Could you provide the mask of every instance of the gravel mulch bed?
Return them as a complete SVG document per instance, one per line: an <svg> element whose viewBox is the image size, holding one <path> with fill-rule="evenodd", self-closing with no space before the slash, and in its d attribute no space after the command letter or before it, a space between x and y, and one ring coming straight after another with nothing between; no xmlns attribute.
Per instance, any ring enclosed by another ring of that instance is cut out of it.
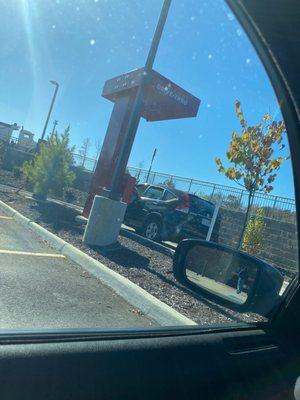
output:
<svg viewBox="0 0 300 400"><path fill-rule="evenodd" d="M204 298L194 295L174 279L172 268L172 258L159 252L149 248L129 238L120 235L118 244L104 250L91 248L82 243L83 228L77 225L74 219L78 212L52 203L38 203L33 200L25 198L10 191L0 191L0 199L14 208L30 219L35 221L47 229L92 257L98 260L113 270L126 277L159 299L189 318L202 325L234 324L244 322L254 322L262 318L255 315L237 313L215 304Z"/></svg>
<svg viewBox="0 0 300 400"><path fill-rule="evenodd" d="M22 177L18 177L14 176L13 172L0 169L0 184L6 185L9 186L16 188L18 188L24 185L25 181L26 180Z"/></svg>

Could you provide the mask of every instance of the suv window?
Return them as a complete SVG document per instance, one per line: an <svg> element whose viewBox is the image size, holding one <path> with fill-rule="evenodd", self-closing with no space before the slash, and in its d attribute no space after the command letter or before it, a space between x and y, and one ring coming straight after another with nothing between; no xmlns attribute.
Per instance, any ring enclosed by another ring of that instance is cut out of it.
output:
<svg viewBox="0 0 300 400"><path fill-rule="evenodd" d="M166 190L164 195L163 200L167 201L168 200L173 200L177 199L177 196L171 192L167 190Z"/></svg>
<svg viewBox="0 0 300 400"><path fill-rule="evenodd" d="M144 197L152 199L160 200L163 198L164 190L165 189L161 188L150 186L144 193Z"/></svg>
<svg viewBox="0 0 300 400"><path fill-rule="evenodd" d="M214 206L205 201L201 199L196 196L190 195L190 212L199 214L206 217L212 217L214 210Z"/></svg>

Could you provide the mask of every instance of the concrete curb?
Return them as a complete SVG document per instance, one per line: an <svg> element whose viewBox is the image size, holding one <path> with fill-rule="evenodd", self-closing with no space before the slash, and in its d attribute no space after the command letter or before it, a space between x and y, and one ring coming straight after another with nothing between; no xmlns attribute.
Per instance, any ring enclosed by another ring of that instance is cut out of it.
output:
<svg viewBox="0 0 300 400"><path fill-rule="evenodd" d="M136 241L139 243L168 256L173 257L175 250L162 244L155 242L125 228L122 226L120 231L122 235L126 236L126 237ZM82 213L83 207L78 206L73 204L58 200L50 198L45 201L45 203L53 203ZM76 218L77 221L82 224L87 223L88 219L82 216L83 215L78 215Z"/></svg>
<svg viewBox="0 0 300 400"><path fill-rule="evenodd" d="M146 316L163 326L193 325L197 325L194 321L184 316L166 304L156 298L126 278L107 267L100 262L87 255L83 252L31 220L27 218L5 203L0 200L0 209L7 213L18 222L32 230L39 236L49 243L51 247L58 251L100 280L133 306L139 309Z"/></svg>
<svg viewBox="0 0 300 400"><path fill-rule="evenodd" d="M128 238L132 239L139 243L148 247L152 249L160 252L171 257L173 257L175 250L172 249L163 245L164 244L157 243L153 241L135 233L127 229L122 227L121 230L121 234L127 237Z"/></svg>

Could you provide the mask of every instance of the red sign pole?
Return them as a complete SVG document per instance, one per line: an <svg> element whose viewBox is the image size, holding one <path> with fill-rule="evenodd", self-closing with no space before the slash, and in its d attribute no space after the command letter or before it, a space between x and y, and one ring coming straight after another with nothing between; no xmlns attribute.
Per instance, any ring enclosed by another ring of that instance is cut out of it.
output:
<svg viewBox="0 0 300 400"><path fill-rule="evenodd" d="M119 97L117 101L115 102L100 155L97 164L92 180L89 194L84 208L83 215L88 217L93 201L95 195L105 195L107 194L103 189L110 192L108 197L112 198L113 193L111 193L114 169L115 171L121 149L124 145L123 143L125 139L124 133L128 124L129 117L132 112L133 105L136 94L135 91ZM121 190L121 185L117 189L117 193L120 198L114 198L120 200Z"/></svg>

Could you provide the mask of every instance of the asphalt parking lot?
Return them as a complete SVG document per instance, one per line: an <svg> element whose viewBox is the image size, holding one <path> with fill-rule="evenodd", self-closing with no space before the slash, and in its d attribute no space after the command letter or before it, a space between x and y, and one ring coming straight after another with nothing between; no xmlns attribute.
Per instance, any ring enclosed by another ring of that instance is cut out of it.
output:
<svg viewBox="0 0 300 400"><path fill-rule="evenodd" d="M0 329L21 328L47 328L51 329L58 328L98 327L103 328L137 327L144 327L152 325L152 322L110 289L78 266L56 252L31 231L0 211Z"/></svg>

